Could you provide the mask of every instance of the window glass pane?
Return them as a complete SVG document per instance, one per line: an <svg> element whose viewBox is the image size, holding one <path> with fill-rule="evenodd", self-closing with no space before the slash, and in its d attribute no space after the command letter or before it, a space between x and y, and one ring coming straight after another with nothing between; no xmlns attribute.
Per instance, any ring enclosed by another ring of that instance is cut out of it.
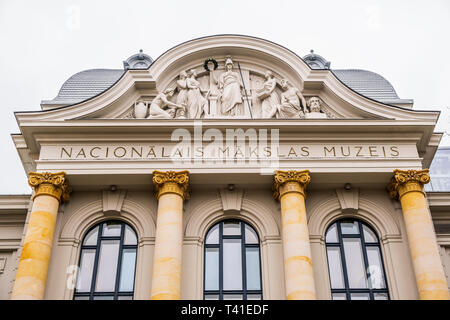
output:
<svg viewBox="0 0 450 320"><path fill-rule="evenodd" d="M341 227L341 233L344 234L357 234L359 233L358 222L356 221L343 221L340 223Z"/></svg>
<svg viewBox="0 0 450 320"><path fill-rule="evenodd" d="M76 288L77 292L88 292L90 291L93 272L93 269L95 257L95 249L83 249L80 260L80 268L78 276Z"/></svg>
<svg viewBox="0 0 450 320"><path fill-rule="evenodd" d="M124 241L124 245L137 245L137 240L135 232L133 230L130 226L126 225L125 226Z"/></svg>
<svg viewBox="0 0 450 320"><path fill-rule="evenodd" d="M208 300L219 300L219 295L205 295L205 298L203 299Z"/></svg>
<svg viewBox="0 0 450 320"><path fill-rule="evenodd" d="M370 298L369 293L351 293L351 300L370 300Z"/></svg>
<svg viewBox="0 0 450 320"><path fill-rule="evenodd" d="M364 239L366 243L374 243L378 242L375 233L367 227L368 226L363 225L364 235Z"/></svg>
<svg viewBox="0 0 450 320"><path fill-rule="evenodd" d="M240 235L241 233L240 223L239 221L231 220L229 221L224 221L223 224L223 235Z"/></svg>
<svg viewBox="0 0 450 320"><path fill-rule="evenodd" d="M388 300L388 294L386 293L374 293L374 300Z"/></svg>
<svg viewBox="0 0 450 320"><path fill-rule="evenodd" d="M94 295L93 300L114 300L114 296L95 296Z"/></svg>
<svg viewBox="0 0 450 320"><path fill-rule="evenodd" d="M223 296L223 300L242 300L243 298L244 297L240 294L224 294Z"/></svg>
<svg viewBox="0 0 450 320"><path fill-rule="evenodd" d="M247 300L261 300L261 295L259 294L247 294Z"/></svg>
<svg viewBox="0 0 450 320"><path fill-rule="evenodd" d="M242 290L242 268L241 239L223 239L223 290Z"/></svg>
<svg viewBox="0 0 450 320"><path fill-rule="evenodd" d="M338 242L337 226L335 222L331 227L330 226L326 234L326 241L327 243L334 242Z"/></svg>
<svg viewBox="0 0 450 320"><path fill-rule="evenodd" d="M327 247L327 252L331 284L331 288L335 289L338 288L344 288L345 286L342 267L342 263L340 251L340 247Z"/></svg>
<svg viewBox="0 0 450 320"><path fill-rule="evenodd" d="M123 249L122 258L121 269L120 280L119 291L133 291L134 289L135 261L136 263L136 249Z"/></svg>
<svg viewBox="0 0 450 320"><path fill-rule="evenodd" d="M377 289L381 289L386 287L384 274L381 262L381 258L380 253L378 247L366 247L369 266L368 270L370 275L370 279L369 283L370 283L372 288Z"/></svg>
<svg viewBox="0 0 450 320"><path fill-rule="evenodd" d="M133 300L133 296L118 296L118 300Z"/></svg>
<svg viewBox="0 0 450 320"><path fill-rule="evenodd" d="M88 296L76 296L75 295L74 300L89 300L90 297Z"/></svg>
<svg viewBox="0 0 450 320"><path fill-rule="evenodd" d="M257 234L256 233L253 229L253 228L248 225L245 225L245 243L248 244L257 244L259 243Z"/></svg>
<svg viewBox="0 0 450 320"><path fill-rule="evenodd" d="M259 248L246 248L246 268L247 290L260 290L261 286L260 285L260 269L259 252Z"/></svg>
<svg viewBox="0 0 450 320"><path fill-rule="evenodd" d="M95 291L98 292L107 292L115 290L116 275L118 258L119 244L119 240L103 240L101 244L99 260Z"/></svg>
<svg viewBox="0 0 450 320"><path fill-rule="evenodd" d="M333 293L332 296L332 300L347 300L346 295L345 293Z"/></svg>
<svg viewBox="0 0 450 320"><path fill-rule="evenodd" d="M110 222L105 222L103 225L103 231L102 236L120 236L121 227L121 223L119 222L114 222L108 221Z"/></svg>
<svg viewBox="0 0 450 320"><path fill-rule="evenodd" d="M367 285L365 269L360 240L359 238L343 238L342 241L343 241L345 256L349 284L350 288L367 288Z"/></svg>
<svg viewBox="0 0 450 320"><path fill-rule="evenodd" d="M219 242L219 224L216 225L210 229L206 237L206 244L218 244Z"/></svg>
<svg viewBox="0 0 450 320"><path fill-rule="evenodd" d="M83 245L97 245L98 227L98 226L96 227L90 231L89 232L85 237L84 240Z"/></svg>
<svg viewBox="0 0 450 320"><path fill-rule="evenodd" d="M219 290L219 248L206 248L205 265L205 290Z"/></svg>

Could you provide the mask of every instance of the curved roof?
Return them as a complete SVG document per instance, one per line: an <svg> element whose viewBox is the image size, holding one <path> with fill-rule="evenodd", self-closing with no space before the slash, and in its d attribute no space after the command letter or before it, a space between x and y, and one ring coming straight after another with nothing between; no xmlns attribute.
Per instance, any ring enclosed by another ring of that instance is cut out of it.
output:
<svg viewBox="0 0 450 320"><path fill-rule="evenodd" d="M125 71L121 69L89 69L75 74L65 81L59 91L58 95L52 100L45 103L60 104L71 104L80 102L97 95L101 93L110 87L121 78Z"/></svg>
<svg viewBox="0 0 450 320"><path fill-rule="evenodd" d="M339 80L355 91L369 98L382 102L392 102L400 99L390 82L380 75L370 71L358 69L332 69L332 71Z"/></svg>

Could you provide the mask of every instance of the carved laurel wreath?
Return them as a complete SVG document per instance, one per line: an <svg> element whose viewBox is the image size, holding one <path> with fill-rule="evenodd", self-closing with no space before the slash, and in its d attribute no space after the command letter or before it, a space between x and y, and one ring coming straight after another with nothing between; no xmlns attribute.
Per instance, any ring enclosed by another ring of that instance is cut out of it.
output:
<svg viewBox="0 0 450 320"><path fill-rule="evenodd" d="M205 60L203 66L205 70L209 72L210 71L208 65L211 61L214 65L214 69L215 71L218 67L218 63L215 59L211 58L207 58L209 59Z"/></svg>

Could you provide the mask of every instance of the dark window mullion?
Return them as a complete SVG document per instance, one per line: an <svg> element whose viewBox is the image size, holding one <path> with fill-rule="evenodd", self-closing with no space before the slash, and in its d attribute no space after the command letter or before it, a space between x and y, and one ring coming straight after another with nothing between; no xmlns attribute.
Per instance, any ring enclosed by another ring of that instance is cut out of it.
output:
<svg viewBox="0 0 450 320"><path fill-rule="evenodd" d="M338 240L339 238L340 252L343 273L344 275L344 280L346 291L347 300L350 300L350 293L349 288L350 290L349 284L347 270L345 255L344 247L343 245L341 228L340 221L338 221L337 224Z"/></svg>
<svg viewBox="0 0 450 320"><path fill-rule="evenodd" d="M101 240L103 232L103 224L106 222L103 222L98 225L99 231L98 230L97 246L95 254L94 265L92 278L90 292L90 300L93 300L93 296L95 289L95 285L97 276L98 266L99 257L101 245Z"/></svg>
<svg viewBox="0 0 450 320"><path fill-rule="evenodd" d="M242 280L243 296L243 300L247 300L246 291L247 287L246 270L246 256L245 237L245 224L242 222L238 222L240 223L241 231L241 256L242 262L241 260L242 268Z"/></svg>
<svg viewBox="0 0 450 320"><path fill-rule="evenodd" d="M117 297L119 289L121 268L123 251L123 245L124 237L125 227L124 223L121 223L120 239L119 248L118 259L116 275L115 288L114 295L114 299L117 300Z"/></svg>
<svg viewBox="0 0 450 320"><path fill-rule="evenodd" d="M223 300L223 222L220 222L219 225L219 300Z"/></svg>
<svg viewBox="0 0 450 320"><path fill-rule="evenodd" d="M367 285L369 289L369 292L370 300L374 300L373 294L372 291L371 276L369 270L369 265L365 243L365 239L364 237L362 224L360 220L358 220L358 226L360 233L360 237L361 245L363 256L365 266L365 270Z"/></svg>

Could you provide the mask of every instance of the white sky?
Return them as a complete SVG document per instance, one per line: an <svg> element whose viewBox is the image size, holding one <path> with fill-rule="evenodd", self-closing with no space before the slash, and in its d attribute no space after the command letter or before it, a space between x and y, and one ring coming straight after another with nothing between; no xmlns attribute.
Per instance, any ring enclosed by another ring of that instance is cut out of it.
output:
<svg viewBox="0 0 450 320"><path fill-rule="evenodd" d="M450 130L450 85L448 79L450 72L450 0L415 1L411 0L381 1L365 0L251 1L245 0L195 1L88 1L34 1L0 0L0 111L0 137L2 173L0 194L30 193L26 176L9 134L19 132L13 111L40 110L40 101L54 98L65 80L73 74L89 68L122 68L122 61L141 49L155 59L166 50L182 42L202 36L227 33L234 33L261 37L280 44L304 57L311 48L331 62L331 68L359 68L377 72L391 82L401 98L413 98L415 109L443 110L437 131ZM450 145L450 138L446 137L440 145Z"/></svg>

